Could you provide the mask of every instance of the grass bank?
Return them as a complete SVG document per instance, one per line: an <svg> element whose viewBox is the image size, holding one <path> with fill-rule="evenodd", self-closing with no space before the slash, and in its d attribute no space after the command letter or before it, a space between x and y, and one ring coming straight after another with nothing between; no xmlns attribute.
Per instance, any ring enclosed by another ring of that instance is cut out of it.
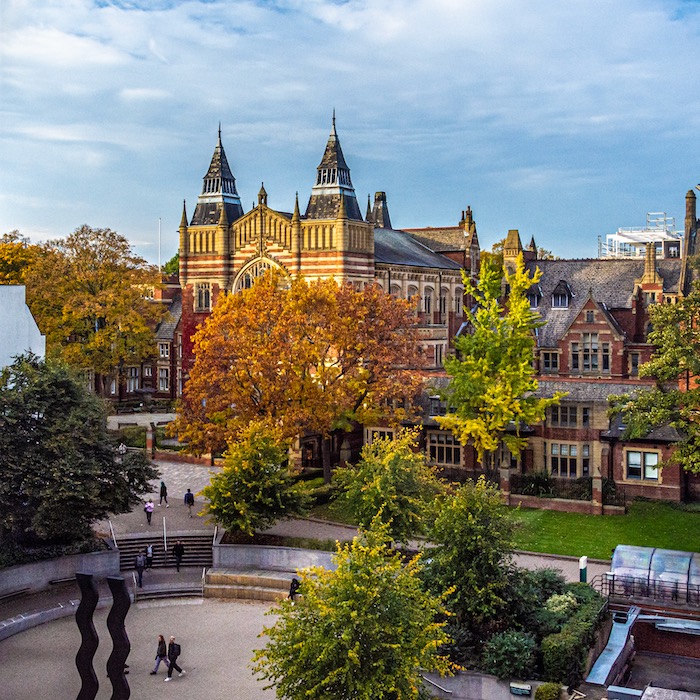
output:
<svg viewBox="0 0 700 700"><path fill-rule="evenodd" d="M591 557L605 559L610 557L612 549L618 544L624 544L689 551L700 551L700 512L686 509L674 504L646 501L635 501L629 505L627 514L623 516L596 516L531 509L514 509L513 514L517 524L516 545L518 549L544 553Z"/></svg>

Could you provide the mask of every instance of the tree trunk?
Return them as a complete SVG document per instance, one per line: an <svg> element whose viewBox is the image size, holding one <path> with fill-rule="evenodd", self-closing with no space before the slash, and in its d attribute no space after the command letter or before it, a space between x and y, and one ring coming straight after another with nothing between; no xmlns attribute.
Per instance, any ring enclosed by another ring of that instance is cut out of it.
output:
<svg viewBox="0 0 700 700"><path fill-rule="evenodd" d="M328 485L331 481L331 451L330 436L322 436L321 441L321 451L323 471L324 481Z"/></svg>

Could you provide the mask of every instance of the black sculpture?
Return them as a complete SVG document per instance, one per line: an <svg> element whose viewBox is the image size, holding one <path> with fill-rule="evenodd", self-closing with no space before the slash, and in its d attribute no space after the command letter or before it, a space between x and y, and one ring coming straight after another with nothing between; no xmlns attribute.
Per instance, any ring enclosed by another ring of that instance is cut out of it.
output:
<svg viewBox="0 0 700 700"><path fill-rule="evenodd" d="M125 626L125 619L130 606L130 597L123 577L106 577L113 599L113 604L107 619L107 627L113 642L113 648L107 662L107 673L113 688L111 700L127 700L130 696L130 688L124 672L128 655L130 651L130 644Z"/></svg>
<svg viewBox="0 0 700 700"><path fill-rule="evenodd" d="M82 639L81 645L76 655L76 666L82 682L81 689L76 700L95 700L99 686L93 663L93 659L99 642L93 621L93 616L99 596L92 574L76 573L76 577L81 593L81 600L76 613L76 620Z"/></svg>

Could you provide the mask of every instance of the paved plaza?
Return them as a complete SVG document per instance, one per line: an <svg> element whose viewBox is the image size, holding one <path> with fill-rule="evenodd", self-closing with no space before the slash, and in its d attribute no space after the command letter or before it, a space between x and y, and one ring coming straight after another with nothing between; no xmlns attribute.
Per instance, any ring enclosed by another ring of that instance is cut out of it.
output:
<svg viewBox="0 0 700 700"><path fill-rule="evenodd" d="M264 625L270 625L275 621L264 613L270 608L268 604L181 599L173 601L146 601L132 605L126 619L126 626L131 645L128 680L132 699L143 700L204 698L212 700L274 700L274 690L264 690L264 684L253 676L251 666L252 650L265 644L258 636ZM80 679L75 666L75 655L80 645L80 634L72 616L20 633L0 643L0 697L4 700L36 700L40 698L67 700L78 697ZM167 670L162 664L156 676L152 676L158 634L175 635L182 647L182 655L177 663L187 672L183 678L174 673L172 682L164 682ZM111 697L112 689L106 674L106 662L111 650L111 641L106 625L107 609L95 612L95 625L100 641L94 663L100 685L97 699L105 700Z"/></svg>

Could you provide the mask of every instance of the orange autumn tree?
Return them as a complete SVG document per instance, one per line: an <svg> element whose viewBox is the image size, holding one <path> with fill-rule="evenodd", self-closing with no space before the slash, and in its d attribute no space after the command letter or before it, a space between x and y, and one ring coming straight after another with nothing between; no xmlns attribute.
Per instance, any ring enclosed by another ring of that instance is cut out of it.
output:
<svg viewBox="0 0 700 700"><path fill-rule="evenodd" d="M393 297L374 284L358 290L348 284L340 285L332 279L308 283L304 278L288 279L277 273L269 273L257 280L251 289L221 297L211 315L194 336L195 362L185 387L174 429L192 452L222 451L253 420L267 422L289 439L304 433L320 433L326 438L334 428L348 425L350 420L374 421L381 416L403 418L411 407L394 408L392 399L411 402L421 381L414 371L421 363L413 304ZM324 477L330 479L330 449L327 440L323 440Z"/></svg>

